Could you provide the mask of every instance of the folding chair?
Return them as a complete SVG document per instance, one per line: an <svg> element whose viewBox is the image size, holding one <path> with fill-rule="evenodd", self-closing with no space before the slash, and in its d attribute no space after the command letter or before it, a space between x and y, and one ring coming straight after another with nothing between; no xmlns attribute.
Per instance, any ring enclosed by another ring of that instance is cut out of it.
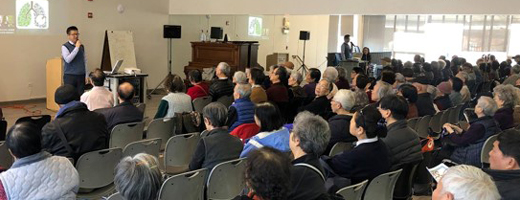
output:
<svg viewBox="0 0 520 200"><path fill-rule="evenodd" d="M347 150L353 149L352 148L353 143L341 142L336 142L338 143L334 144L329 153L329 157L330 155L331 157L341 153Z"/></svg>
<svg viewBox="0 0 520 200"><path fill-rule="evenodd" d="M146 133L146 137L147 139L154 138L160 138L162 143L161 144L161 150L163 150L169 138L173 136L175 129L174 119L162 118L158 118L160 119L156 119L152 120L148 126Z"/></svg>
<svg viewBox="0 0 520 200"><path fill-rule="evenodd" d="M241 193L245 186L244 175L246 159L242 158L220 163L216 165L211 171L208 178L207 183L207 188L206 195L207 199L232 199Z"/></svg>
<svg viewBox="0 0 520 200"><path fill-rule="evenodd" d="M164 154L164 162L166 170L166 173L171 174L176 174L188 171L189 164L194 153L197 145L200 139L200 133L192 133L190 134L177 135L173 137L168 140Z"/></svg>
<svg viewBox="0 0 520 200"><path fill-rule="evenodd" d="M113 183L114 177L114 169L117 165L122 157L122 148L112 148L110 149L106 149L89 152L82 155L78 160L76 164L80 179L79 191L77 195L78 198L97 199L110 194L114 191L114 187Z"/></svg>
<svg viewBox="0 0 520 200"><path fill-rule="evenodd" d="M5 141L0 141L0 166L5 169L9 169L13 163L15 161L9 152L5 143Z"/></svg>
<svg viewBox="0 0 520 200"><path fill-rule="evenodd" d="M160 190L159 195L159 200L181 199L184 200L204 200L204 183L207 172L206 168L201 169L187 172L173 176L167 179L163 184Z"/></svg>
<svg viewBox="0 0 520 200"><path fill-rule="evenodd" d="M227 109L234 101L234 100L233 96L229 95L231 96L223 96L217 99L217 103L218 102L222 103Z"/></svg>
<svg viewBox="0 0 520 200"><path fill-rule="evenodd" d="M337 194L343 197L343 199L350 200L361 200L362 198L363 193L368 183L368 180L363 181L363 182L353 185L339 189L336 193Z"/></svg>
<svg viewBox="0 0 520 200"><path fill-rule="evenodd" d="M428 115L423 117L419 120L419 121L416 126L416 130L419 137L422 138L427 138L429 134L429 126L432 116Z"/></svg>
<svg viewBox="0 0 520 200"><path fill-rule="evenodd" d="M392 200L393 198L393 194L396 182L400 175L402 171L402 169L382 174L373 179L368 186L365 193L364 200Z"/></svg>
<svg viewBox="0 0 520 200"><path fill-rule="evenodd" d="M453 108L449 108L445 110L444 110L440 120L441 126L445 124L445 123L449 123L449 119L450 113L451 113Z"/></svg>
<svg viewBox="0 0 520 200"><path fill-rule="evenodd" d="M489 153L493 148L493 143L497 140L498 136L498 134L491 136L485 141L481 151L481 161L483 165L489 164Z"/></svg>
<svg viewBox="0 0 520 200"><path fill-rule="evenodd" d="M119 194L121 193L116 192L118 193L115 193L108 197L106 200L124 200L124 198Z"/></svg>
<svg viewBox="0 0 520 200"><path fill-rule="evenodd" d="M206 96L202 97L196 98L192 101L194 108L194 110L197 112L202 113L203 108L207 105L212 102L212 97L210 96Z"/></svg>
<svg viewBox="0 0 520 200"><path fill-rule="evenodd" d="M408 126L413 129L415 130L416 125L420 118L411 118L413 119L408 119L407 122Z"/></svg>
<svg viewBox="0 0 520 200"><path fill-rule="evenodd" d="M133 123L128 123L116 125L112 130L110 135L109 148L123 148L130 143L133 142L141 140L143 136L144 126L144 122L135 122Z"/></svg>
<svg viewBox="0 0 520 200"><path fill-rule="evenodd" d="M431 119L429 124L429 128L430 126L434 132L439 133L442 131L442 127L441 120L443 113L444 112L437 112Z"/></svg>
<svg viewBox="0 0 520 200"><path fill-rule="evenodd" d="M144 153L152 155L158 158L159 158L160 147L161 143L161 139L160 138L157 138L153 139L149 139L137 141L130 143L124 148L123 153L123 157L130 156L134 156L140 153Z"/></svg>
<svg viewBox="0 0 520 200"><path fill-rule="evenodd" d="M417 162L405 164L402 169L403 170L396 182L394 190L393 199L396 200L411 200L413 191L412 186L413 188L413 183L417 168L418 168L419 164L422 161L417 161Z"/></svg>
<svg viewBox="0 0 520 200"><path fill-rule="evenodd" d="M459 118L461 111L463 105L458 105L454 107L453 107L451 112L450 113L449 118L449 122L453 124L457 124L458 123L460 119Z"/></svg>
<svg viewBox="0 0 520 200"><path fill-rule="evenodd" d="M51 116L49 115L37 115L33 116L29 116L23 117L18 119L15 123L16 124L23 122L30 122L36 124L40 130L48 123L51 121Z"/></svg>

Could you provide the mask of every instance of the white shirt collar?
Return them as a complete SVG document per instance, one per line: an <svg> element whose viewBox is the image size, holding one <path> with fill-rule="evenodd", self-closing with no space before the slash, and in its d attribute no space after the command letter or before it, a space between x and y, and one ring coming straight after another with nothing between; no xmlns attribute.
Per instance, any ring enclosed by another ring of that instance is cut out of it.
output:
<svg viewBox="0 0 520 200"><path fill-rule="evenodd" d="M261 87L260 85L253 85L252 88Z"/></svg>
<svg viewBox="0 0 520 200"><path fill-rule="evenodd" d="M378 137L377 136L373 138L363 139L362 139L356 142L356 147L362 144L371 143L377 142L378 141Z"/></svg>
<svg viewBox="0 0 520 200"><path fill-rule="evenodd" d="M73 43L73 42L69 40L68 42L73 45L75 45L75 43Z"/></svg>

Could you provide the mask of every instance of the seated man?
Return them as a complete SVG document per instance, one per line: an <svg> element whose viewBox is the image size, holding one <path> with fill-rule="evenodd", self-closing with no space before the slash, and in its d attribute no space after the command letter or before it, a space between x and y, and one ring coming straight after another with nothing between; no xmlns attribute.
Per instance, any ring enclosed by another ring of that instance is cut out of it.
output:
<svg viewBox="0 0 520 200"><path fill-rule="evenodd" d="M520 157L520 131L510 129L498 135L498 139L494 142L492 151L489 152L490 169L484 169L493 179L498 188L500 194L504 200L520 199L520 169L519 165Z"/></svg>
<svg viewBox="0 0 520 200"><path fill-rule="evenodd" d="M281 107L285 105L289 102L289 95L287 85L289 76L286 68L281 66L275 66L273 70L269 73L269 78L272 84L271 85L266 91L267 96L268 100L276 104L281 108L279 109L285 109Z"/></svg>
<svg viewBox="0 0 520 200"><path fill-rule="evenodd" d="M330 139L330 130L327 122L322 118L307 112L302 112L296 116L293 129L291 133L289 142L292 153L295 159L292 163L293 165L291 178L292 188L288 199L296 200L317 199L326 195L324 170L323 170L318 158L324 151Z"/></svg>
<svg viewBox="0 0 520 200"><path fill-rule="evenodd" d="M254 123L254 114L255 104L250 100L251 88L250 84L237 84L235 87L233 97L234 95L235 102L229 107L227 123L230 132L234 130L237 127L243 124L248 123Z"/></svg>
<svg viewBox="0 0 520 200"><path fill-rule="evenodd" d="M319 82L316 86L315 92L316 98L310 103L302 108L301 110L309 111L310 112L321 116L325 119L326 119L330 118L328 117L331 111L331 105L330 101L327 96L328 96L333 88L333 87L332 83L325 79L323 79L319 81Z"/></svg>
<svg viewBox="0 0 520 200"><path fill-rule="evenodd" d="M449 168L447 172L442 177L432 195L432 200L473 200L477 199L482 200L499 200L500 196L496 186L490 176L485 173L480 169L473 166L465 165L460 165Z"/></svg>
<svg viewBox="0 0 520 200"><path fill-rule="evenodd" d="M417 90L418 94L418 98L417 99L416 104L418 111L418 116L421 117L428 115L432 115L433 116L436 112L436 111L433 105L433 101L431 97L431 94L427 92L428 85L429 83L426 77L424 76L418 76L414 81L413 86L415 86Z"/></svg>
<svg viewBox="0 0 520 200"><path fill-rule="evenodd" d="M126 82L119 85L118 90L118 97L120 104L112 108L108 108L96 110L96 112L103 114L106 120L109 132L115 127L115 126L119 124L135 122L139 122L143 121L143 114L137 107L133 105L132 100L134 96L135 92L134 91L134 87L130 83Z"/></svg>
<svg viewBox="0 0 520 200"><path fill-rule="evenodd" d="M416 132L407 125L406 117L408 113L408 103L404 98L396 95L389 95L383 98L382 98L379 106L379 110L382 116L385 120L387 124L387 136L381 139L388 147L390 156L391 170L396 170L403 167L404 164L416 163L423 159L421 152L421 147L420 140Z"/></svg>
<svg viewBox="0 0 520 200"><path fill-rule="evenodd" d="M11 199L15 200L30 199L75 199L79 186L79 175L77 171L70 161L66 158L52 155L42 150L41 137L41 130L34 124L27 122L23 122L13 126L8 133L5 143L11 155L16 159L10 169L0 174L0 199Z"/></svg>
<svg viewBox="0 0 520 200"><path fill-rule="evenodd" d="M209 88L209 95L212 96L212 101L217 101L220 97L225 96L231 96L233 93L233 89L234 85L233 84L229 78L230 71L230 67L227 63L223 62L222 62L217 65L215 72L217 79L213 81Z"/></svg>
<svg viewBox="0 0 520 200"><path fill-rule="evenodd" d="M223 162L239 158L243 145L240 139L234 136L230 135L225 126L225 124L227 117L227 110L223 104L217 102L213 102L204 107L202 114L204 118L204 122L207 129L207 134L200 139L197 145L195 152L189 165L189 170L194 170L202 168L207 168L209 172L216 165Z"/></svg>
<svg viewBox="0 0 520 200"><path fill-rule="evenodd" d="M56 119L42 127L42 147L51 154L61 156L70 157L76 160L83 154L92 151L103 149L108 147L108 131L106 122L103 115L95 112L89 111L84 103L78 101L79 98L74 87L70 85L63 85L58 88L55 93L55 102L59 104L60 108L56 115Z"/></svg>
<svg viewBox="0 0 520 200"><path fill-rule="evenodd" d="M105 75L103 71L99 69L96 70L90 74L90 81L94 86L91 91L86 92L81 95L81 101L87 105L88 109L92 111L101 108L108 108L113 106L114 102L113 94L106 88L104 86L105 79Z"/></svg>

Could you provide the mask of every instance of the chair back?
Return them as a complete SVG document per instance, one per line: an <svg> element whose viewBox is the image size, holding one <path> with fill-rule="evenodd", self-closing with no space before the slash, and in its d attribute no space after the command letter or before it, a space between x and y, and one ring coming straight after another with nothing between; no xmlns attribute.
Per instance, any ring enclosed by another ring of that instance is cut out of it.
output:
<svg viewBox="0 0 520 200"><path fill-rule="evenodd" d="M234 101L234 99L232 95L228 96L223 96L217 99L217 103L218 102L222 103L227 109Z"/></svg>
<svg viewBox="0 0 520 200"><path fill-rule="evenodd" d="M108 197L106 200L124 200L124 199L118 191L117 193L115 193Z"/></svg>
<svg viewBox="0 0 520 200"><path fill-rule="evenodd" d="M461 111L463 105L461 104L462 105L458 105L454 107L453 108L449 116L449 122L453 124L457 124L458 123L460 119L459 119Z"/></svg>
<svg viewBox="0 0 520 200"><path fill-rule="evenodd" d="M76 164L80 179L80 188L89 189L95 189L104 187L109 185L113 182L115 174L114 170L117 165L122 157L122 148L112 148L110 149L106 149L89 152L82 155L78 160Z"/></svg>
<svg viewBox="0 0 520 200"><path fill-rule="evenodd" d="M167 174L175 174L184 172L188 170L188 167L194 153L197 145L200 139L200 133L191 133L189 134L177 135L172 137L168 140L164 154L164 162Z"/></svg>
<svg viewBox="0 0 520 200"><path fill-rule="evenodd" d="M14 159L9 152L7 147L5 143L5 141L0 141L0 167L4 168L5 169L9 169L13 163L14 161Z"/></svg>
<svg viewBox="0 0 520 200"><path fill-rule="evenodd" d="M442 127L441 120L443 113L444 112L437 112L431 119L429 124L429 128L430 126L434 132L439 133L442 131Z"/></svg>
<svg viewBox="0 0 520 200"><path fill-rule="evenodd" d="M419 118L411 118L413 119L409 119L408 118L407 123L410 128L415 130L415 129L417 122L421 119Z"/></svg>
<svg viewBox="0 0 520 200"><path fill-rule="evenodd" d="M175 129L175 124L174 119L164 118L158 118L160 119L156 119L152 120L148 126L146 136L147 139L156 138L160 138L162 143L161 144L161 149L162 151L165 147L166 143L169 139L169 138L173 136Z"/></svg>
<svg viewBox="0 0 520 200"><path fill-rule="evenodd" d="M200 97L196 98L192 101L194 108L195 111L197 112L202 113L204 107L213 101L211 96L203 96L205 97Z"/></svg>
<svg viewBox="0 0 520 200"><path fill-rule="evenodd" d="M491 136L485 141L481 151L481 162L484 163L489 164L489 153L493 148L493 143L497 140L498 136L498 134Z"/></svg>
<svg viewBox="0 0 520 200"><path fill-rule="evenodd" d="M7 130L7 121L3 120L0 119L0 141L4 141L6 136Z"/></svg>
<svg viewBox="0 0 520 200"><path fill-rule="evenodd" d="M441 125L444 125L445 123L449 123L449 119L450 113L451 113L453 108L449 108L445 110L444 109L440 122L441 120Z"/></svg>
<svg viewBox="0 0 520 200"><path fill-rule="evenodd" d="M155 156L157 158L159 158L160 147L161 143L161 139L160 138L157 138L153 139L149 139L137 141L130 143L124 148L123 153L123 157L130 156L134 156L140 153L144 153Z"/></svg>
<svg viewBox="0 0 520 200"><path fill-rule="evenodd" d="M329 153L329 157L330 155L331 157L341 153L347 150L353 149L352 148L353 143L341 142L336 142L338 143L334 144Z"/></svg>
<svg viewBox="0 0 520 200"><path fill-rule="evenodd" d="M141 140L143 136L144 126L144 122L134 122L132 123L128 123L116 125L112 130L110 136L109 148L122 148L126 147L129 143Z"/></svg>
<svg viewBox="0 0 520 200"><path fill-rule="evenodd" d="M368 183L368 180L363 181L363 182L353 185L339 189L336 193L337 194L343 197L343 199L350 200L361 200L363 195L363 193Z"/></svg>
<svg viewBox="0 0 520 200"><path fill-rule="evenodd" d="M215 166L211 171L208 178L207 183L207 188L206 195L207 199L232 199L241 193L245 186L244 176L245 166L246 163L245 158L242 158L233 160L220 163Z"/></svg>
<svg viewBox="0 0 520 200"><path fill-rule="evenodd" d="M184 200L204 200L204 183L207 172L206 168L201 169L187 172L173 176L167 179L163 184L160 190L159 195L159 200L181 199Z"/></svg>
<svg viewBox="0 0 520 200"><path fill-rule="evenodd" d="M427 137L429 134L429 126L432 116L428 115L423 117L418 121L415 131L416 130L419 137L422 138L427 138Z"/></svg>
<svg viewBox="0 0 520 200"><path fill-rule="evenodd" d="M368 186L365 193L364 200L392 200L395 185L402 171L402 169L382 174L373 179Z"/></svg>
<svg viewBox="0 0 520 200"><path fill-rule="evenodd" d="M144 116L145 114L146 108L146 104L144 103L140 103L135 106L139 109L139 112L140 110L143 114Z"/></svg>
<svg viewBox="0 0 520 200"><path fill-rule="evenodd" d="M23 117L18 119L15 123L16 124L23 122L28 122L36 124L40 131L43 127L45 127L43 126L51 121L51 116L49 115L37 115L33 116L29 116Z"/></svg>
<svg viewBox="0 0 520 200"><path fill-rule="evenodd" d="M421 161L418 162L410 163L404 165L402 169L403 170L397 181L395 185L394 192L393 196L394 200L398 199L407 200L412 198L412 191L413 182L417 168L419 164Z"/></svg>

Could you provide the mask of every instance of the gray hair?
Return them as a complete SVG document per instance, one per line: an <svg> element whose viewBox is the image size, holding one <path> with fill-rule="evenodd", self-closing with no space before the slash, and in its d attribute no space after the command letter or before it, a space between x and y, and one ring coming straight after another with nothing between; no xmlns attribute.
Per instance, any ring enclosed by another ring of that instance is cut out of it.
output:
<svg viewBox="0 0 520 200"><path fill-rule="evenodd" d="M336 80L338 76L338 70L337 72L336 68L332 67L327 67L324 72L322 77L324 78L322 79L326 79L331 83L337 82L336 81Z"/></svg>
<svg viewBox="0 0 520 200"><path fill-rule="evenodd" d="M352 90L341 89L335 94L332 100L337 102L341 105L343 109L347 111L351 111L353 107L357 105L360 102L356 102L356 92L350 91Z"/></svg>
<svg viewBox="0 0 520 200"><path fill-rule="evenodd" d="M298 85L301 84L302 80L303 82L303 78L302 74L296 71L292 71L290 77L292 77L295 81L296 79L296 81Z"/></svg>
<svg viewBox="0 0 520 200"><path fill-rule="evenodd" d="M467 82L469 79L469 74L467 72L463 71L459 71L458 74L459 74L464 78L463 82Z"/></svg>
<svg viewBox="0 0 520 200"><path fill-rule="evenodd" d="M340 79L347 80L347 72L345 68L341 67L337 67L336 69L338 73L338 76Z"/></svg>
<svg viewBox="0 0 520 200"><path fill-rule="evenodd" d="M159 167L159 163L156 157L145 153L140 153L132 157L129 156L122 159L116 167L115 170L114 185L118 192L127 200L157 199L163 180L163 176L160 171Z"/></svg>
<svg viewBox="0 0 520 200"><path fill-rule="evenodd" d="M453 195L454 199L461 200L471 200L475 199L486 200L496 200L500 199L500 195L496 186L491 177L480 169L476 167L467 165L459 165L449 168L448 171L443 176L440 182L442 182L441 195L448 193Z"/></svg>
<svg viewBox="0 0 520 200"><path fill-rule="evenodd" d="M512 72L516 74L520 74L520 65L517 64L515 65L511 68Z"/></svg>
<svg viewBox="0 0 520 200"><path fill-rule="evenodd" d="M377 93L379 100L388 95L390 95L394 93L393 90L392 85L391 85L388 83L383 81L379 81L376 83L380 85L378 91L373 91Z"/></svg>
<svg viewBox="0 0 520 200"><path fill-rule="evenodd" d="M217 68L219 68L222 72L223 73L228 77L230 76L230 67L228 63L224 62L220 62L217 66Z"/></svg>
<svg viewBox="0 0 520 200"><path fill-rule="evenodd" d="M446 67L446 62L443 60L438 60L439 65L439 69L442 69Z"/></svg>
<svg viewBox="0 0 520 200"><path fill-rule="evenodd" d="M405 83L406 81L406 80L403 74L400 73L396 73L395 76L395 80L399 83Z"/></svg>
<svg viewBox="0 0 520 200"><path fill-rule="evenodd" d="M221 127L226 125L227 115L228 115L227 110L227 109L222 103L218 102L212 102L204 107L202 113L203 117L209 121L213 127Z"/></svg>
<svg viewBox="0 0 520 200"><path fill-rule="evenodd" d="M235 90L235 92L239 94L240 98L245 98L245 97L249 98L251 94L251 85L248 83L244 84L237 84L237 85L234 90Z"/></svg>
<svg viewBox="0 0 520 200"><path fill-rule="evenodd" d="M413 67L413 63L410 61L408 61L403 64L404 68L412 68Z"/></svg>
<svg viewBox="0 0 520 200"><path fill-rule="evenodd" d="M476 107L480 107L482 109L485 116L493 116L497 109L498 109L497 105L493 99L489 97L485 96L483 96L478 99L478 101Z"/></svg>
<svg viewBox="0 0 520 200"><path fill-rule="evenodd" d="M308 154L312 154L317 156L321 155L327 146L330 139L331 135L330 129L328 123L322 117L313 114L307 111L305 111L298 114L295 118L292 131L295 137L299 138L300 142L300 147L304 152Z"/></svg>
<svg viewBox="0 0 520 200"><path fill-rule="evenodd" d="M497 95L500 100L504 101L504 107L510 107L512 108L520 103L520 89L508 84L509 85L497 85L493 90L494 95Z"/></svg>
<svg viewBox="0 0 520 200"><path fill-rule="evenodd" d="M245 72L240 71L236 71L234 74L233 78L234 78L237 84L243 84L247 83L247 74L246 76Z"/></svg>
<svg viewBox="0 0 520 200"><path fill-rule="evenodd" d="M440 68L439 69L439 65L438 61L432 61L431 64L432 69L439 70Z"/></svg>

